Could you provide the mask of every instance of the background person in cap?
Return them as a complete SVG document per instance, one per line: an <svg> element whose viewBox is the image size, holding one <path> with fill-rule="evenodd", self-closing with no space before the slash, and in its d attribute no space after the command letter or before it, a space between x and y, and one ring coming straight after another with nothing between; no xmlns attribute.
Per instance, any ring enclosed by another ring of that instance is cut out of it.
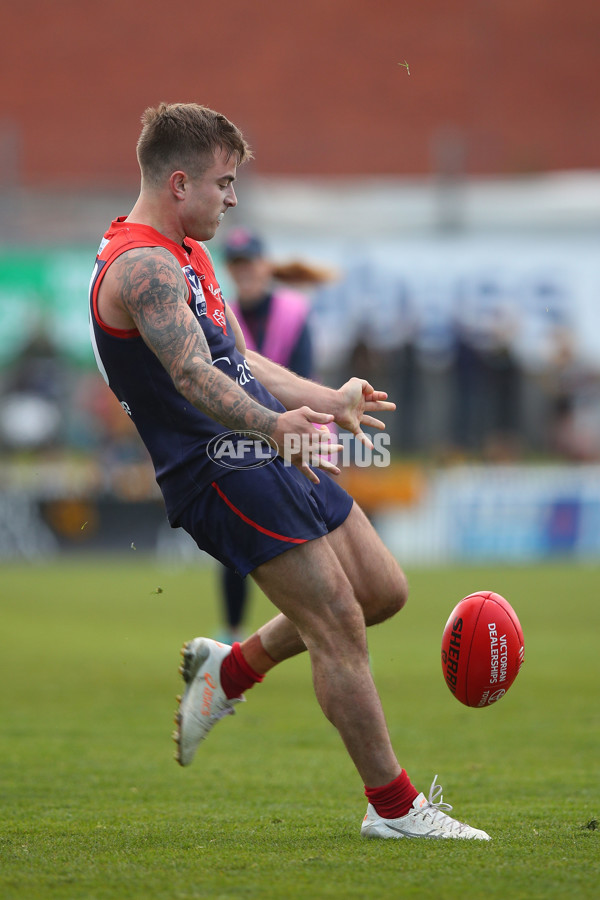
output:
<svg viewBox="0 0 600 900"><path fill-rule="evenodd" d="M264 242L260 236L243 227L237 227L229 233L223 250L228 273L235 289L235 297L228 300L243 331L247 347L257 351L305 378L314 377L314 363L313 344L309 321L310 303L301 290L316 286L332 279L333 273L303 262L296 261L278 264L269 259ZM223 631L219 638L229 644L241 639L248 601L248 582L229 567L222 566Z"/></svg>

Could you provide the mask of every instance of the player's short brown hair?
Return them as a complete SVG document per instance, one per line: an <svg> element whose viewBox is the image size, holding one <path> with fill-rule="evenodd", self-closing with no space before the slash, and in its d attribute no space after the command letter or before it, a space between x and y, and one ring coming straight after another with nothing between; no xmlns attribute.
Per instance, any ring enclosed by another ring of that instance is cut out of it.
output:
<svg viewBox="0 0 600 900"><path fill-rule="evenodd" d="M137 144L137 156L143 179L157 185L172 172L179 169L198 175L211 164L215 152L223 150L236 157L238 166L253 155L240 130L222 114L196 103L161 103L156 107L150 107L145 110L141 119L143 127Z"/></svg>

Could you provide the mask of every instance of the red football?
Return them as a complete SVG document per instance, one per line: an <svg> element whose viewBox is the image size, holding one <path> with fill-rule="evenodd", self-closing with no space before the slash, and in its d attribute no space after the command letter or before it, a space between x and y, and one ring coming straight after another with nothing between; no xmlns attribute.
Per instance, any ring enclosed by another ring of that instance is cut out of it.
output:
<svg viewBox="0 0 600 900"><path fill-rule="evenodd" d="M447 685L456 698L466 706L478 708L489 706L502 698L514 681L524 660L524 642L522 629L514 610L505 598L491 591L478 591L462 599L451 613L443 632L441 654L442 668Z"/></svg>

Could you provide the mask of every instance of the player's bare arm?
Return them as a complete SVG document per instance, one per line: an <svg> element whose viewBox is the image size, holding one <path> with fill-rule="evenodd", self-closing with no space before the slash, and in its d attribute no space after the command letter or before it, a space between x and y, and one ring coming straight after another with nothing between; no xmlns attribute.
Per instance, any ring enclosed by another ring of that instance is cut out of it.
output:
<svg viewBox="0 0 600 900"><path fill-rule="evenodd" d="M283 404L288 409L296 408L299 403L308 403L313 410L333 413L335 424L355 434L370 446L370 440L362 431L361 426L367 426L382 430L386 427L384 422L370 415L371 412L385 412L395 410L395 404L387 399L387 393L375 390L365 379L352 378L337 390L332 389L313 381L301 377L253 351L247 350L246 355L254 373Z"/></svg>
<svg viewBox="0 0 600 900"><path fill-rule="evenodd" d="M247 351L245 339L242 329L231 307L227 303L226 308L226 315L228 323L228 326L235 338L236 347L243 355L247 356Z"/></svg>

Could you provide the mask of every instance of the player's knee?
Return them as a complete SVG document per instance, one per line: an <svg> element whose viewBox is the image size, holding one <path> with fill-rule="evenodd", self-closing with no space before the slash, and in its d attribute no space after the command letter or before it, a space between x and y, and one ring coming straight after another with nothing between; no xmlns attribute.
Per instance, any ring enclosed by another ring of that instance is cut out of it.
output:
<svg viewBox="0 0 600 900"><path fill-rule="evenodd" d="M321 606L309 623L302 635L309 650L313 647L318 647L333 656L354 645L356 649L366 649L365 622L362 610L351 591L346 594L340 593Z"/></svg>
<svg viewBox="0 0 600 900"><path fill-rule="evenodd" d="M400 569L398 581L396 587L396 607L395 612L400 611L405 606L408 599L409 591L408 582L406 576L402 570Z"/></svg>
<svg viewBox="0 0 600 900"><path fill-rule="evenodd" d="M329 609L329 626L332 631L345 634L349 637L355 636L359 641L364 633L364 620L361 607L352 593L348 598L337 598L331 605Z"/></svg>
<svg viewBox="0 0 600 900"><path fill-rule="evenodd" d="M392 590L388 595L387 600L387 604L384 608L385 613L384 618L389 618L395 615L405 606L408 599L408 586L406 578L403 574L402 577L394 586Z"/></svg>
<svg viewBox="0 0 600 900"><path fill-rule="evenodd" d="M384 591L382 590L376 602L367 613L367 624L371 625L380 623L392 617L404 607L407 601L409 592L407 579L402 570L398 567L391 578L388 578Z"/></svg>

